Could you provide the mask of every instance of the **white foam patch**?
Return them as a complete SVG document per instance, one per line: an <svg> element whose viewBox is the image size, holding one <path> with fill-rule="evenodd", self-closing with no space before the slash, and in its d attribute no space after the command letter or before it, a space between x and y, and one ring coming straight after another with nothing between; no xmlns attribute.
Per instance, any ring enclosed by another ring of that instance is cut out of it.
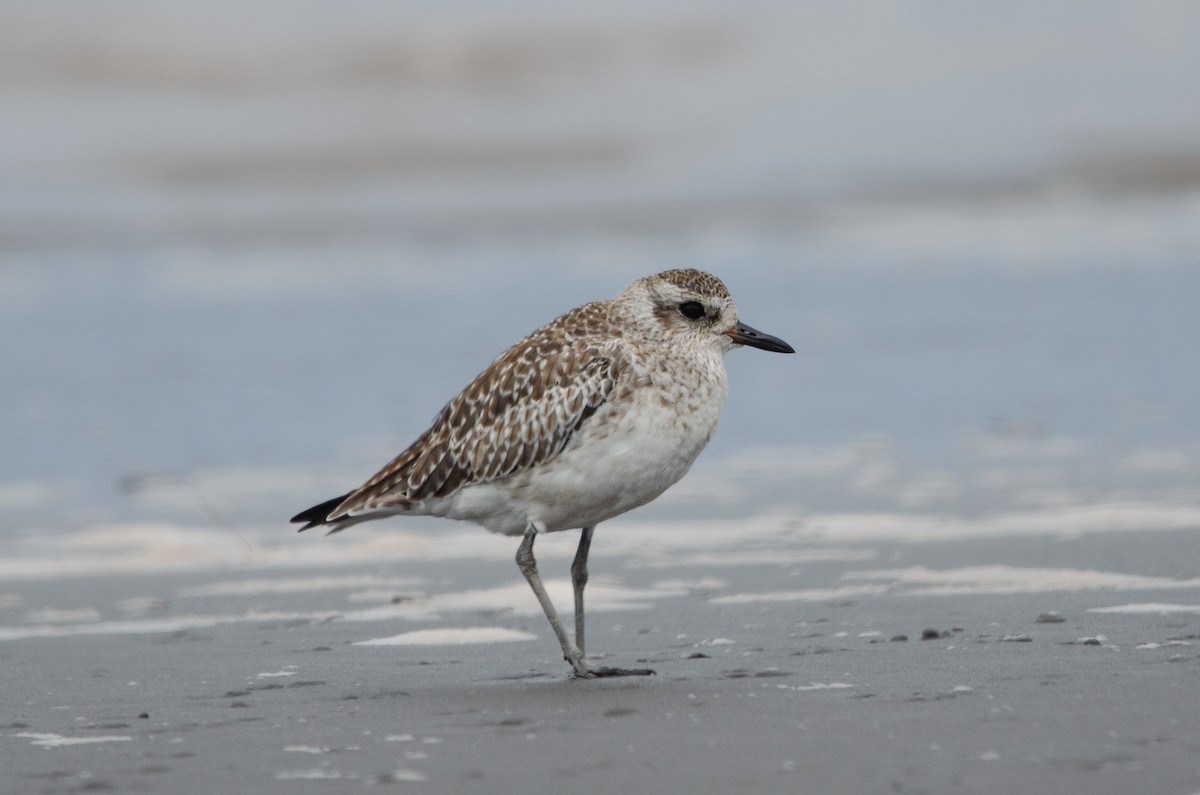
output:
<svg viewBox="0 0 1200 795"><path fill-rule="evenodd" d="M420 578L386 578L375 576L317 576L313 577L272 579L253 579L217 582L206 585L184 587L177 590L177 595L183 597L246 596L255 595L301 593L337 590L352 590L364 588L409 588L421 582Z"/></svg>
<svg viewBox="0 0 1200 795"><path fill-rule="evenodd" d="M830 538L846 544L879 541L941 541L969 538L1047 535L1070 538L1092 533L1200 528L1200 506L1124 502L1093 505L1053 505L1037 510L968 518L892 513L854 513L809 515L769 514L737 519L638 522L619 520L601 527L592 555L622 559L632 567L795 565L824 562L852 562L873 559L875 551L851 547L820 548ZM511 565L517 541L468 526L449 531L446 524L411 520L416 533L382 527L360 530L330 539L281 535L276 526L233 530L187 527L162 522L102 526L75 533L49 533L26 536L12 549L0 549L0 582L152 573L159 574L236 568L241 570L322 569L383 563L465 559L486 560ZM323 575L319 578L294 578L274 584L262 579L188 587L184 595L243 595L352 587L355 579ZM551 534L538 548L539 561L567 560L574 554L576 533ZM363 590L407 586L410 581L381 579Z"/></svg>
<svg viewBox="0 0 1200 795"><path fill-rule="evenodd" d="M728 638L713 638L701 640L694 645L698 647L735 645L736 641Z"/></svg>
<svg viewBox="0 0 1200 795"><path fill-rule="evenodd" d="M100 527L74 534L48 534L43 544L44 552L39 555L8 554L0 557L0 580L42 580L69 577L120 575L145 572L152 573L197 570L245 562L252 557L244 542L227 533L157 524L132 524Z"/></svg>
<svg viewBox="0 0 1200 795"><path fill-rule="evenodd" d="M33 745L48 748L52 748L112 742L123 742L132 741L133 737L125 735L92 736L78 737L67 737L59 734L47 733L23 732L11 735L14 737L30 739Z"/></svg>
<svg viewBox="0 0 1200 795"><path fill-rule="evenodd" d="M604 543L594 548L598 554L625 557L629 566L653 566L676 555L697 555L696 561L713 560L712 551L719 555L757 554L765 550L800 555L799 562L819 562L824 550L812 549L811 545L831 540L850 544L880 541L919 542L1018 536L1046 536L1070 538L1102 533L1200 528L1200 506L1135 502L1114 502L1088 505L1051 505L1035 510L1010 512L975 518L888 512L812 514L803 517L790 514L763 514L735 520L708 519L673 522L616 521L604 528ZM874 552L850 547L830 549L828 560L867 558ZM809 544L809 549L794 550L797 544Z"/></svg>
<svg viewBox="0 0 1200 795"><path fill-rule="evenodd" d="M688 555L711 551L759 553L765 551L780 551L781 546L806 544L806 548L798 551L818 554L823 551L810 543L801 532L805 522L790 514L761 514L735 519L702 519L675 521L641 521L620 519L601 526L592 549L592 555L621 557L634 567L646 560L651 567L665 555ZM539 560L544 551L559 550L565 557L574 553L574 546L569 544L548 544L538 548ZM554 539L561 534L552 534L547 538Z"/></svg>
<svg viewBox="0 0 1200 795"><path fill-rule="evenodd" d="M1023 568L1000 565L935 570L919 566L902 569L850 572L841 575L844 580L885 581L897 587L898 592L910 595L940 595L1034 593L1054 591L1184 589L1200 588L1200 578L1178 579L1089 570L1037 568Z"/></svg>
<svg viewBox="0 0 1200 795"><path fill-rule="evenodd" d="M43 625L20 627L0 627L0 641L15 640L30 638L49 638L94 635L114 635L168 633L230 624L305 620L312 621L330 620L339 616L337 612L323 611L305 613L295 612L267 612L249 611L241 614L193 615L159 619L110 621L87 624L53 625Z"/></svg>
<svg viewBox="0 0 1200 795"><path fill-rule="evenodd" d="M437 594L427 598L342 612L324 610L307 612L250 610L242 613L196 614L167 617L53 625L48 624L14 627L0 627L0 641L25 639L96 635L142 634L173 632L232 624L289 621L325 621L334 619L355 622L397 620L428 621L442 618L446 613L483 611L508 615L542 615L540 605L524 580L517 580L508 585L492 588ZM681 583L665 583L653 589L635 589L622 587L605 578L595 578L588 590L588 612L607 612L649 609L654 599L687 595L688 589ZM546 581L545 587L553 599L565 605L573 601L573 590L569 579Z"/></svg>
<svg viewBox="0 0 1200 795"><path fill-rule="evenodd" d="M1148 614L1157 615L1180 614L1200 614L1200 604L1189 605L1182 604L1147 602L1149 603L1132 603L1105 607L1089 608L1088 612L1101 613L1144 615Z"/></svg>
<svg viewBox="0 0 1200 795"><path fill-rule="evenodd" d="M793 566L819 562L862 562L876 559L876 551L865 549L827 548L829 549L775 550L743 550L735 549L687 554L661 554L645 553L629 562L629 568L663 569L681 567L763 566L768 565Z"/></svg>
<svg viewBox="0 0 1200 795"><path fill-rule="evenodd" d="M438 594L431 597L427 603L430 608L441 611L456 611L488 609L503 609L522 614L541 615L542 611L532 591L524 580L517 580L508 585L486 589ZM609 612L636 609L649 609L653 600L687 595L686 589L681 588L673 590L667 588L643 589L623 587L608 577L593 577L587 588L588 611ZM573 587L569 579L556 579L543 582L547 593L556 601L566 604L573 602Z"/></svg>
<svg viewBox="0 0 1200 795"><path fill-rule="evenodd" d="M652 586L657 590L664 590L674 592L683 592L713 590L725 587L727 583L723 580L711 577L705 577L697 579L676 579L656 581Z"/></svg>
<svg viewBox="0 0 1200 795"><path fill-rule="evenodd" d="M811 683L807 685L799 685L777 684L775 688L779 690L800 691L808 691L831 690L854 688L857 685L841 682L833 682L831 683Z"/></svg>
<svg viewBox="0 0 1200 795"><path fill-rule="evenodd" d="M527 632L497 627L475 627L473 628L453 628L418 630L387 637L355 642L355 646L429 646L483 644L535 640L537 636Z"/></svg>
<svg viewBox="0 0 1200 795"><path fill-rule="evenodd" d="M32 624L77 623L101 621L101 615L94 607L69 609L44 608L27 611L24 616L25 621Z"/></svg>
<svg viewBox="0 0 1200 795"><path fill-rule="evenodd" d="M373 621L399 619L416 620L429 620L438 618L447 612L480 611L510 615L541 615L543 611L525 580L516 580L509 584L491 588L436 594L424 599L381 605L343 613L340 618L349 621ZM650 609L652 600L686 595L688 591L684 587L672 588L636 589L623 587L606 578L593 578L588 587L588 601L587 608L589 612L609 612ZM569 580L559 579L543 582L551 599L565 606L573 602L573 590Z"/></svg>
<svg viewBox="0 0 1200 795"><path fill-rule="evenodd" d="M405 532L369 532L335 538L280 536L278 528L244 529L238 532L155 523L102 526L76 533L47 533L40 537L40 554L27 554L24 547L0 553L0 581L22 581L148 573L157 574L234 568L267 570L335 567L390 562L474 558L511 562L517 545L514 539L490 535L481 528L416 536Z"/></svg>
<svg viewBox="0 0 1200 795"><path fill-rule="evenodd" d="M798 601L811 602L880 595L936 596L990 594L1036 593L1062 591L1184 589L1200 588L1200 578L1176 579L1091 570L1028 568L995 565L936 570L920 566L905 568L847 572L842 575L843 581L880 581L880 584L850 585L833 588L736 594L716 597L708 601L718 604L744 604Z"/></svg>
<svg viewBox="0 0 1200 795"><path fill-rule="evenodd" d="M1138 503L1106 503L1106 504L1051 507L1037 511L1007 513L975 519L880 513L814 515L806 519L797 535L857 542L885 540L906 541L940 541L987 537L1048 536L1072 538L1097 533L1187 529L1200 528L1200 507Z"/></svg>
<svg viewBox="0 0 1200 795"><path fill-rule="evenodd" d="M887 593L889 588L885 586L864 585L866 586L844 586L835 588L811 589L757 593L743 593L712 598L708 601L715 604L744 604L786 602L821 602L868 596L877 596Z"/></svg>

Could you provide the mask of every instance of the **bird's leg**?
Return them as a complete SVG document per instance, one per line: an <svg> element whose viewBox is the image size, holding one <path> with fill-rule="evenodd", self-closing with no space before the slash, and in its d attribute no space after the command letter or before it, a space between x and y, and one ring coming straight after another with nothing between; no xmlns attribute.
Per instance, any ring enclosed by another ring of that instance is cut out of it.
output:
<svg viewBox="0 0 1200 795"><path fill-rule="evenodd" d="M594 527L582 527L578 548L571 567L571 572L574 595L575 615L574 622L576 647L582 652L586 654L584 617L584 589L588 581L588 574L587 561Z"/></svg>
<svg viewBox="0 0 1200 795"><path fill-rule="evenodd" d="M583 660L583 652L571 643L552 603L541 581L533 553L533 546L538 530L537 524L529 523L516 555L516 563L535 594L559 642L566 660L572 667L574 674L582 678L590 678L594 676Z"/></svg>
<svg viewBox="0 0 1200 795"><path fill-rule="evenodd" d="M530 522L516 555L516 563L535 594L560 644L566 661L571 665L575 676L581 678L588 678L635 675L652 675L654 671L647 669L624 669L604 667L593 668L584 663L584 654L577 646L571 643L552 603L541 581L533 553L533 545L540 526Z"/></svg>

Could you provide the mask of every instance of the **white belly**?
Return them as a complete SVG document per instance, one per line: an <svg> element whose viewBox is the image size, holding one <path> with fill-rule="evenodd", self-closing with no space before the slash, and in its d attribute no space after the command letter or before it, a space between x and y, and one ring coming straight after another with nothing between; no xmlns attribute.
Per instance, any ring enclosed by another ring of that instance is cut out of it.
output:
<svg viewBox="0 0 1200 795"><path fill-rule="evenodd" d="M685 391L666 393L654 388L623 404L607 404L591 418L557 458L536 468L493 482L465 487L450 499L441 515L478 522L497 533L523 534L531 521L541 522L548 532L591 526L650 502L685 475L714 432L725 395L724 378L705 383L693 384Z"/></svg>

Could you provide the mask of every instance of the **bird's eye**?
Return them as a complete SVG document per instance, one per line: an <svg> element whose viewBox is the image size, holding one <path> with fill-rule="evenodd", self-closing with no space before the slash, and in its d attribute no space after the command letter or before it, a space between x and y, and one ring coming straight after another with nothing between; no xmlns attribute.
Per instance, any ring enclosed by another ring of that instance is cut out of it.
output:
<svg viewBox="0 0 1200 795"><path fill-rule="evenodd" d="M679 310L684 317L690 320L699 320L705 316L705 308L701 303L694 301L688 301L679 305Z"/></svg>

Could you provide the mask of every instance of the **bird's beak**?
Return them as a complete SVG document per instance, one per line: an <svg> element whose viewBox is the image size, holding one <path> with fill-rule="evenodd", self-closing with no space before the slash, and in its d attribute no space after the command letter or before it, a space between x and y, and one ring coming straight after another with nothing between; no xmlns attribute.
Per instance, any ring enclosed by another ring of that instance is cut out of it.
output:
<svg viewBox="0 0 1200 795"><path fill-rule="evenodd" d="M745 345L773 352L786 353L794 353L795 351L789 344L778 338L758 331L747 324L739 322L735 328L724 333L740 345Z"/></svg>

